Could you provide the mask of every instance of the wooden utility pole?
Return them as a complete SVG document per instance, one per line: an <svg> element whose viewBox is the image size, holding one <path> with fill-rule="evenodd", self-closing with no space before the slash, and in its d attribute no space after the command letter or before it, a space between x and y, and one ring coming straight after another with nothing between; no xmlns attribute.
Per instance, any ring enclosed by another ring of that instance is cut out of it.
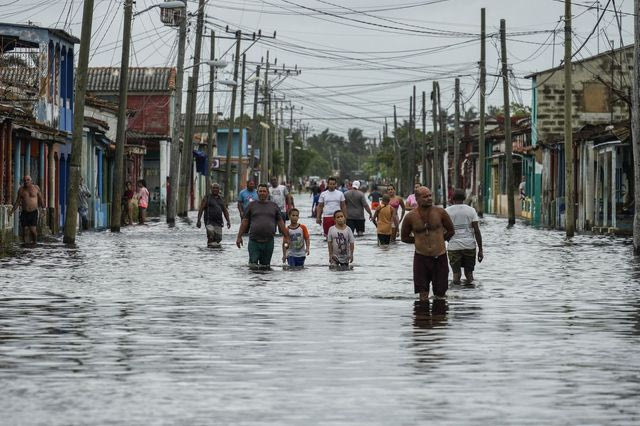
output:
<svg viewBox="0 0 640 426"><path fill-rule="evenodd" d="M421 161L422 165L422 185L429 185L428 181L429 181L428 177L429 175L427 172L427 160L426 153L427 149L426 124L426 93L424 90L422 93L422 125L423 139L421 144L422 148L421 153L422 157Z"/></svg>
<svg viewBox="0 0 640 426"><path fill-rule="evenodd" d="M448 154L447 157L447 161L444 160L444 153L448 153L448 132L446 119L447 117L447 112L441 108L441 96L439 84L437 86L437 104L439 113L440 129L441 134L440 137L440 152L439 165L441 185L442 191L441 195L442 199L442 206L446 208L447 202L447 182L445 177L448 173Z"/></svg>
<svg viewBox="0 0 640 426"><path fill-rule="evenodd" d="M440 161L439 160L439 143L438 118L437 93L438 82L434 81L431 94L432 102L433 130L432 134L433 154L432 181L433 189L432 187L434 202L435 205L441 204L438 190L439 186L438 182L439 178Z"/></svg>
<svg viewBox="0 0 640 426"><path fill-rule="evenodd" d="M255 181L254 174L254 168L255 148L258 142L258 131L259 125L257 116L258 112L259 84L260 86L260 73L261 67L259 64L256 69L256 77L254 91L253 109L252 124L252 142L250 154L249 165L249 180Z"/></svg>
<svg viewBox="0 0 640 426"><path fill-rule="evenodd" d="M396 105L394 105L394 146L396 165L396 191L400 193L401 179L402 174L401 165L401 152L400 147L398 141L397 113Z"/></svg>
<svg viewBox="0 0 640 426"><path fill-rule="evenodd" d="M575 202L574 179L573 145L572 122L572 88L571 51L572 47L571 20L571 0L565 0L565 9L564 74L564 143L565 165L565 229L567 238L572 238L575 233Z"/></svg>
<svg viewBox="0 0 640 426"><path fill-rule="evenodd" d="M67 244L75 244L75 240L77 228L78 212L78 200L79 182L81 174L81 161L84 120L85 98L92 26L93 6L93 0L85 0L83 8L83 14L81 34L81 38L76 79L74 114L72 140L72 146L70 162L70 183L67 200L67 205L64 234L63 242Z"/></svg>
<svg viewBox="0 0 640 426"><path fill-rule="evenodd" d="M633 160L634 168L634 197L637 206L640 196L640 0L634 0L634 55L633 78L632 91L633 89L632 102L632 121L631 119L632 131ZM635 208L633 227L633 243L635 255L640 255L640 207Z"/></svg>
<svg viewBox="0 0 640 426"><path fill-rule="evenodd" d="M186 14L180 16L177 66L176 83L174 103L174 115L172 133L170 161L170 192L168 197L166 221L169 226L174 226L177 212L180 178L181 145L180 140L182 121L182 107L183 85L185 52L187 29L187 19Z"/></svg>
<svg viewBox="0 0 640 426"><path fill-rule="evenodd" d="M506 181L508 216L508 225L512 227L515 223L514 179L513 171L512 145L510 107L508 74L506 39L505 20L501 18L500 25L501 53L502 71L503 86L504 106L504 120L505 152Z"/></svg>
<svg viewBox="0 0 640 426"><path fill-rule="evenodd" d="M214 100L215 78L215 73L216 69L213 63L210 67L209 98L207 135L207 156L208 160L207 163L208 171L207 169L206 189L207 193L210 189L210 186L212 182L211 175L211 167L213 159L213 149L214 139L216 136L214 121ZM211 32L210 55L212 62L215 58L215 32Z"/></svg>
<svg viewBox="0 0 640 426"><path fill-rule="evenodd" d="M269 164L270 166L269 157L269 128L263 128L262 130L265 136L263 138L263 148L261 152L261 178L262 182L267 182L269 178ZM263 88L263 119L266 125L270 126L269 122L270 118L268 114L268 102L269 90L268 85L269 65L269 51L267 51L266 57L265 74Z"/></svg>
<svg viewBox="0 0 640 426"><path fill-rule="evenodd" d="M180 178L180 196L178 208L178 215L182 217L187 217L189 209L189 201L191 182L191 175L193 167L193 145L194 123L196 115L197 91L199 80L199 73L201 58L201 51L204 23L204 12L206 0L198 0L198 7L193 65L192 79L188 89L191 94L187 107L187 121L185 124L185 135L181 159Z"/></svg>
<svg viewBox="0 0 640 426"><path fill-rule="evenodd" d="M242 154L243 144L244 122L245 91L246 65L246 55L244 52L242 55L241 87L240 100L240 111L239 115L240 119L239 126L239 148L237 170L238 191L240 191L244 180L242 170Z"/></svg>
<svg viewBox="0 0 640 426"><path fill-rule="evenodd" d="M409 101L409 119L407 123L407 129L406 136L407 140L406 149L406 172L402 179L405 179L404 190L407 191L406 195L403 193L400 194L407 196L411 193L412 186L411 181L411 167L412 156L413 134L413 119L414 115L413 110L413 98L414 97L410 96Z"/></svg>
<svg viewBox="0 0 640 426"><path fill-rule="evenodd" d="M119 95L117 125L115 158L114 171L114 182L110 226L111 232L120 232L122 199L124 180L124 148L126 140L127 110L128 88L129 56L130 52L131 38L132 4L134 0L125 0L124 11L123 38L121 64L119 78Z"/></svg>
<svg viewBox="0 0 640 426"><path fill-rule="evenodd" d="M479 167L477 191L477 213L482 218L484 210L485 172L485 108L486 86L486 31L485 8L481 8L481 46L480 75L479 90L480 94L479 129L478 160L477 167Z"/></svg>
<svg viewBox="0 0 640 426"><path fill-rule="evenodd" d="M416 85L413 86L412 107L411 134L410 153L408 157L409 161L408 167L409 169L408 178L407 197L411 192L412 194L415 181L416 169L416 133L417 111L417 106Z"/></svg>
<svg viewBox="0 0 640 426"><path fill-rule="evenodd" d="M239 65L241 42L241 31L237 30L235 34L236 36L236 50L234 60L234 68L233 81L237 83L232 88L232 94L229 129L227 136L225 175L226 181L224 188L224 199L227 204L229 204L231 200L230 193L231 195L231 158L232 142L235 129L235 115L237 92L238 84L237 84L239 69ZM239 147L239 156L240 154L241 142L240 140Z"/></svg>
<svg viewBox="0 0 640 426"><path fill-rule="evenodd" d="M295 107L292 104L290 107L290 117L289 132L288 155L287 180L292 183L292 166L293 144L294 140L293 135L293 112Z"/></svg>
<svg viewBox="0 0 640 426"><path fill-rule="evenodd" d="M455 78L455 115L454 130L453 153L453 162L452 185L455 190L460 187L459 171L460 143L460 82L459 78Z"/></svg>

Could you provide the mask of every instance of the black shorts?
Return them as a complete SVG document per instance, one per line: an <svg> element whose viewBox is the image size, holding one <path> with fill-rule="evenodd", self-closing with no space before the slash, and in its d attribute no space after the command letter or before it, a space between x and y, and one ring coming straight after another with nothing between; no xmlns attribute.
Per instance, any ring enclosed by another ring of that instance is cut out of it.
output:
<svg viewBox="0 0 640 426"><path fill-rule="evenodd" d="M391 236L392 235L378 234L377 235L379 245L388 245L390 244Z"/></svg>
<svg viewBox="0 0 640 426"><path fill-rule="evenodd" d="M448 253L449 260L451 268L454 273L460 273L462 268L464 268L465 272L470 272L474 271L475 266L476 262L476 249L464 249L462 250L450 250Z"/></svg>
<svg viewBox="0 0 640 426"><path fill-rule="evenodd" d="M350 228L351 228L352 232L356 232L363 233L365 232L365 219L347 219L346 225Z"/></svg>
<svg viewBox="0 0 640 426"><path fill-rule="evenodd" d="M21 210L20 218L20 222L22 227L37 227L38 221L38 211L37 209L30 212L22 211Z"/></svg>
<svg viewBox="0 0 640 426"><path fill-rule="evenodd" d="M429 292L429 285L432 284L434 295L441 297L445 295L448 288L448 273L449 271L446 253L439 256L425 256L415 252L413 265L414 293Z"/></svg>

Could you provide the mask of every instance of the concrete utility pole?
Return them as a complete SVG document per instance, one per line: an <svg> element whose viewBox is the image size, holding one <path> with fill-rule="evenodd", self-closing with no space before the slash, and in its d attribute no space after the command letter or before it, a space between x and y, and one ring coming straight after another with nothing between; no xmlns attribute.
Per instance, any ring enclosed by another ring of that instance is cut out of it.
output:
<svg viewBox="0 0 640 426"><path fill-rule="evenodd" d="M631 119L632 131L633 158L634 170L634 198L636 201L633 226L633 242L635 255L640 255L640 209L637 205L640 198L640 0L634 0L634 54L633 83L632 88L633 92L632 99L632 121Z"/></svg>
<svg viewBox="0 0 640 426"><path fill-rule="evenodd" d="M132 6L133 0L125 0L124 11L123 38L121 64L119 79L119 94L116 141L116 145L114 171L114 182L112 202L112 210L110 228L112 232L120 232L122 198L124 182L124 148L126 140L127 110L128 88L129 57L130 53L131 37Z"/></svg>
<svg viewBox="0 0 640 426"><path fill-rule="evenodd" d="M485 8L481 8L481 48L480 71L479 93L480 97L479 105L479 136L478 161L477 166L479 167L477 191L477 213L482 218L484 211L485 172L485 108L486 86L486 31Z"/></svg>
<svg viewBox="0 0 640 426"><path fill-rule="evenodd" d="M239 149L237 171L238 191L240 191L242 185L244 180L242 170L242 154L243 142L244 120L245 92L246 63L246 54L242 53L242 58L241 86L240 101L240 111L239 118L240 116L239 131Z"/></svg>
<svg viewBox="0 0 640 426"><path fill-rule="evenodd" d="M230 194L231 184L231 158L232 142L235 129L235 114L237 93L239 68L241 41L241 31L237 30L235 34L236 36L236 50L234 60L234 68L233 81L237 83L232 88L232 95L229 127L227 137L226 156L225 173L226 183L224 187L224 198L226 203L229 204L231 200ZM241 153L241 139L239 145L239 157Z"/></svg>
<svg viewBox="0 0 640 426"><path fill-rule="evenodd" d="M213 153L214 139L217 135L214 122L214 101L215 79L215 75L216 69L214 65L210 65L209 97L207 135L207 159L208 157L207 166L208 168L206 182L206 189L208 192L212 182L211 175L211 167L213 159ZM212 31L211 35L210 52L210 60L215 60L215 32Z"/></svg>
<svg viewBox="0 0 640 426"><path fill-rule="evenodd" d="M400 194L406 196L410 193L412 187L411 182L411 163L413 139L413 130L412 132L413 124L413 98L411 95L409 98L409 119L407 123L407 131L406 138L407 136L406 153L406 166L407 170L403 178L407 182L403 186L406 191L409 191L406 195L402 193Z"/></svg>
<svg viewBox="0 0 640 426"><path fill-rule="evenodd" d="M439 158L440 154L439 145L438 118L437 95L438 82L434 81L431 94L432 102L433 130L432 134L433 152L433 165L432 170L433 174L432 179L434 204L441 204L438 190L439 186L438 182L440 174L439 175L440 163Z"/></svg>
<svg viewBox="0 0 640 426"><path fill-rule="evenodd" d="M267 182L269 178L269 164L270 166L269 157L269 129L263 127L262 131L264 135L262 138L263 141L261 153L261 179L263 182ZM266 125L270 126L269 122L270 118L268 114L268 104L269 90L268 85L269 65L270 67L269 58L269 51L267 51L266 57L265 74L263 86L263 119Z"/></svg>
<svg viewBox="0 0 640 426"><path fill-rule="evenodd" d="M259 64L256 68L256 77L254 91L253 109L252 124L252 144L250 153L249 170L249 180L254 181L254 167L255 149L258 139L258 131L259 125L257 117L260 79L260 73L261 67Z"/></svg>
<svg viewBox="0 0 640 426"><path fill-rule="evenodd" d="M441 108L441 96L439 84L437 86L437 104L439 113L440 129L441 133L440 138L440 149L441 147L440 156L441 154L440 163L440 174L442 193L442 204L446 209L447 203L447 182L445 177L448 173L448 157L445 163L444 156L445 151L448 154L448 132L446 119L447 117L447 112Z"/></svg>
<svg viewBox="0 0 640 426"><path fill-rule="evenodd" d="M453 161L452 185L454 189L458 189L460 184L459 175L459 168L460 146L460 82L459 78L455 78L455 116L454 131L453 152L454 156Z"/></svg>
<svg viewBox="0 0 640 426"><path fill-rule="evenodd" d="M565 0L565 38L564 45L565 49L564 56L564 81L565 85L564 96L564 140L565 162L565 227L566 235L569 239L575 235L575 204L574 181L573 143L572 124L572 72L571 68L572 64L571 57L572 40L571 27L571 0Z"/></svg>
<svg viewBox="0 0 640 426"><path fill-rule="evenodd" d="M75 244L78 216L78 198L79 182L81 174L81 160L84 120L85 98L92 26L93 6L93 0L85 0L83 8L83 14L80 47L76 80L74 114L72 140L72 146L70 164L70 184L68 193L63 242L67 244Z"/></svg>
<svg viewBox="0 0 640 426"><path fill-rule="evenodd" d="M193 70L191 83L188 90L191 94L187 107L187 121L185 124L185 135L181 159L180 178L180 199L178 207L178 215L182 217L187 217L189 209L189 201L191 178L191 174L193 167L193 144L194 122L196 114L197 91L199 80L199 73L201 58L201 51L204 23L204 12L206 0L199 0L197 17L195 47L193 62Z"/></svg>
<svg viewBox="0 0 640 426"><path fill-rule="evenodd" d="M177 211L180 180L180 162L181 158L180 151L180 139L182 120L182 102L185 52L187 29L187 18L185 9L185 15L180 17L179 33L176 84L175 88L174 109L170 162L170 193L168 198L166 219L169 226L174 226Z"/></svg>
<svg viewBox="0 0 640 426"><path fill-rule="evenodd" d="M294 140L293 135L293 112L295 107L292 104L290 107L290 116L289 133L288 156L287 179L292 183L292 165L293 143Z"/></svg>
<svg viewBox="0 0 640 426"><path fill-rule="evenodd" d="M424 185L430 185L427 170L427 161L426 152L427 148L426 125L426 93L424 90L422 93L422 130L423 134L422 147L422 157L421 161L422 165L422 176L423 176L421 184Z"/></svg>
<svg viewBox="0 0 640 426"><path fill-rule="evenodd" d="M508 218L508 226L513 226L515 222L514 179L513 172L512 144L511 129L510 104L509 93L508 73L507 58L505 20L501 18L500 25L501 51L503 88L504 104L504 117L505 151L506 180L507 196Z"/></svg>
<svg viewBox="0 0 640 426"><path fill-rule="evenodd" d="M398 192L400 191L402 171L401 168L401 152L398 140L397 114L396 106L394 104L394 146L396 165L396 191Z"/></svg>
<svg viewBox="0 0 640 426"><path fill-rule="evenodd" d="M416 85L413 86L412 107L411 134L410 153L408 157L409 161L409 166L407 196L412 193L415 181L416 169L416 133L417 111L417 106Z"/></svg>

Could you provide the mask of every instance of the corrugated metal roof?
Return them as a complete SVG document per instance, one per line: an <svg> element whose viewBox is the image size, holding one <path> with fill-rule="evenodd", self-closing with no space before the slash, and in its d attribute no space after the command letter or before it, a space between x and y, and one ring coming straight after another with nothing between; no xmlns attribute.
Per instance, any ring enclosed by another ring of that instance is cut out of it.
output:
<svg viewBox="0 0 640 426"><path fill-rule="evenodd" d="M36 68L18 67L8 66L6 67L0 67L0 81L6 84L36 88L38 87L38 83L37 79L38 75Z"/></svg>
<svg viewBox="0 0 640 426"><path fill-rule="evenodd" d="M176 72L175 68L163 67L129 67L129 77L128 92L167 92L175 90L175 86ZM96 68L89 68L88 77L87 90L91 92L118 92L119 88L120 74L120 68L112 67L100 67Z"/></svg>

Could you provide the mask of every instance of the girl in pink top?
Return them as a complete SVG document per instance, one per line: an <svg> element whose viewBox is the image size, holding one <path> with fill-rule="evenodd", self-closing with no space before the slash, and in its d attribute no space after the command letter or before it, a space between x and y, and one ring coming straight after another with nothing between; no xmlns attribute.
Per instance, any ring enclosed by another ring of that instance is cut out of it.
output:
<svg viewBox="0 0 640 426"><path fill-rule="evenodd" d="M137 182L137 190L138 188L137 196L138 202L139 220L139 224L141 225L145 224L146 215L146 211L148 207L149 199L150 194L146 187L146 183L144 179L142 179Z"/></svg>

